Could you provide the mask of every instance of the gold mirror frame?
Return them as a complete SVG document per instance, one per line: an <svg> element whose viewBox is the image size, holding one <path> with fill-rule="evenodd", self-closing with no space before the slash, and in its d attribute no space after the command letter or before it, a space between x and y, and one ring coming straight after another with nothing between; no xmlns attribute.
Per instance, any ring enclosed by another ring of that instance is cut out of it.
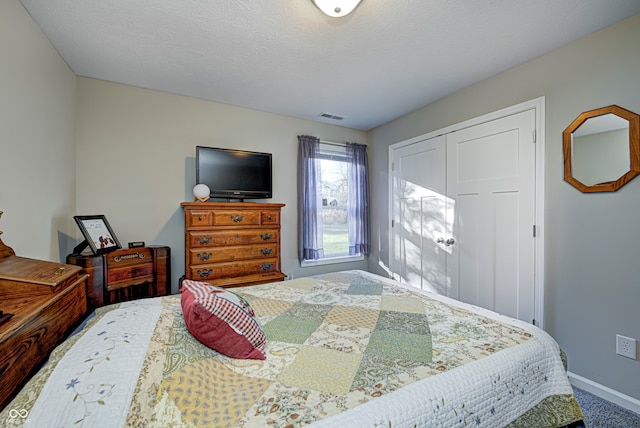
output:
<svg viewBox="0 0 640 428"><path fill-rule="evenodd" d="M577 117L563 132L564 176L564 180L575 187L583 193L602 192L615 192L640 174L640 115L615 105L596 109L584 112ZM606 114L612 114L629 121L629 154L630 160L629 171L614 181L610 181L593 185L586 185L573 176L572 167L572 151L573 133L590 118L595 118Z"/></svg>

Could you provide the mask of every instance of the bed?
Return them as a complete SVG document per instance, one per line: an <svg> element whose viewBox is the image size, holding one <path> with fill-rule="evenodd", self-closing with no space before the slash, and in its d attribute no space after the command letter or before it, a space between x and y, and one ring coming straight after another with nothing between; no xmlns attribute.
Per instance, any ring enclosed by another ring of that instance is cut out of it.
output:
<svg viewBox="0 0 640 428"><path fill-rule="evenodd" d="M566 365L558 344L545 332L534 326L434 294L429 294L364 271L345 271L231 290L253 309L266 339L262 349L265 359L228 357L205 346L191 334L185 322L180 295L143 299L99 308L84 328L57 347L48 362L0 414L7 426L45 426L244 427L346 426L353 427L563 427L584 418L566 376Z"/></svg>

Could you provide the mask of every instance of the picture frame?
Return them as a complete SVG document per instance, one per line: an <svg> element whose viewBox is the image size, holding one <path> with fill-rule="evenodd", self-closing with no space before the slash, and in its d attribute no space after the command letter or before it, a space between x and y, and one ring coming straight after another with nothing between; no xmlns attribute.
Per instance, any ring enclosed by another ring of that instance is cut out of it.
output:
<svg viewBox="0 0 640 428"><path fill-rule="evenodd" d="M94 255L102 254L122 248L119 241L113 231L105 216L106 215L84 215L80 216L73 216L85 239L81 244L74 248L74 253L78 254L88 246L89 246Z"/></svg>

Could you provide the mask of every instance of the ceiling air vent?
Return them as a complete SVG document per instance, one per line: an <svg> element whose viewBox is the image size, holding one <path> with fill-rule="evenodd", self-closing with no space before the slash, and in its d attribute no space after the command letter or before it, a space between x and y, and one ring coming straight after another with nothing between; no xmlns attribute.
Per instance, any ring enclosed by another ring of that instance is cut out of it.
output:
<svg viewBox="0 0 640 428"><path fill-rule="evenodd" d="M319 117L335 120L342 120L345 118L342 116L340 116L322 112L322 113L319 114Z"/></svg>

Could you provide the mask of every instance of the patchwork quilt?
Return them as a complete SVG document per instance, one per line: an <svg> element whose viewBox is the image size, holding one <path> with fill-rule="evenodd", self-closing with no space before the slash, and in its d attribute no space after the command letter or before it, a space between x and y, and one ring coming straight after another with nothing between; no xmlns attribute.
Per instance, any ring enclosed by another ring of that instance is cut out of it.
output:
<svg viewBox="0 0 640 428"><path fill-rule="evenodd" d="M57 348L48 363L0 414L0 421L8 426L105 427L109 426L180 427L294 427L298 426L427 427L561 427L583 418L569 383L558 345L547 333L533 326L440 296L429 294L363 271L346 271L295 280L233 289L251 305L266 334L265 360L234 359L221 355L197 341L187 330L181 310L179 295L139 300L100 308L85 328Z"/></svg>

